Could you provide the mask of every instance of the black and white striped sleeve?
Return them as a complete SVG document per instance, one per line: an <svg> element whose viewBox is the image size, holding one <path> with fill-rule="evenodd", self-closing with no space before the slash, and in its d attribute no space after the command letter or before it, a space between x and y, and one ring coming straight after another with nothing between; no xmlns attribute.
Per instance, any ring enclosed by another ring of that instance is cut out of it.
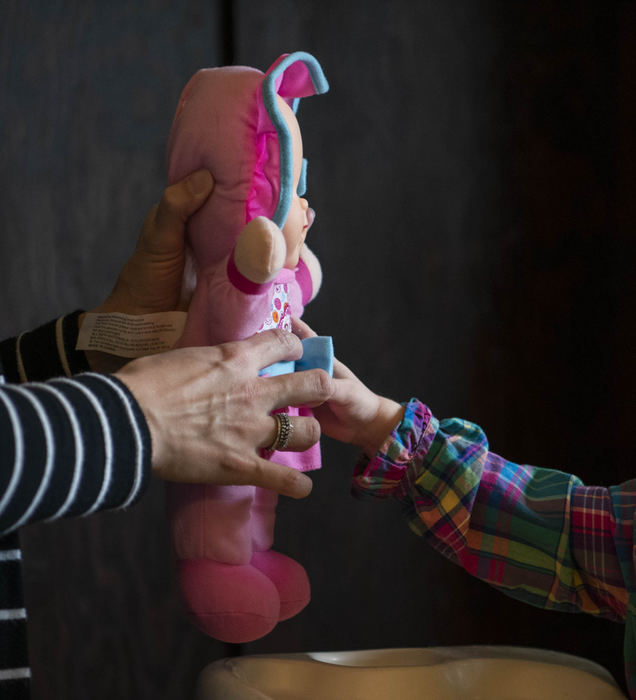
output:
<svg viewBox="0 0 636 700"><path fill-rule="evenodd" d="M76 350L79 310L19 336L0 342L0 697L27 699L30 695L30 673L26 636L27 628L21 576L21 555L18 527L33 521L88 514L101 509L125 507L135 502L142 493L149 478L151 457L150 435L141 410L127 388L113 377L87 373L68 380L71 375L89 371L86 355ZM62 378L42 383L53 376Z"/></svg>
<svg viewBox="0 0 636 700"><path fill-rule="evenodd" d="M69 376L90 370L85 353L75 349L79 330L78 318L83 311L77 310L72 313L46 323L33 330L22 333L18 336L0 342L0 363L6 382L23 383L29 381L41 381L60 376Z"/></svg>
<svg viewBox="0 0 636 700"><path fill-rule="evenodd" d="M15 698L28 698L31 674L29 666L27 647L27 629L26 622L27 614L24 603L21 572L21 552L17 532L0 539L0 697Z"/></svg>
<svg viewBox="0 0 636 700"><path fill-rule="evenodd" d="M126 507L136 502L146 487L150 475L151 452L149 430L139 406L124 384L112 376L87 373L75 377L21 385L4 384L0 389L0 533L8 533L30 522L89 514L100 510Z"/></svg>

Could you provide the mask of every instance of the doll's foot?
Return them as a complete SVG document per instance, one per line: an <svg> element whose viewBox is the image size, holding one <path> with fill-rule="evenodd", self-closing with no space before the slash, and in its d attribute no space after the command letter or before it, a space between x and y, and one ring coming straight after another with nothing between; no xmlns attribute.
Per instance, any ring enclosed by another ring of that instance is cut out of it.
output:
<svg viewBox="0 0 636 700"><path fill-rule="evenodd" d="M260 571L272 581L278 591L280 602L279 620L286 620L299 613L310 602L310 584L305 569L296 561L280 553L270 550L260 552L254 552L250 564Z"/></svg>
<svg viewBox="0 0 636 700"><path fill-rule="evenodd" d="M280 600L277 588L269 577L251 565L232 565L205 559L178 560L178 576L181 589L190 618L194 625L206 634L218 640L229 643L246 643L265 636L274 628L280 618Z"/></svg>

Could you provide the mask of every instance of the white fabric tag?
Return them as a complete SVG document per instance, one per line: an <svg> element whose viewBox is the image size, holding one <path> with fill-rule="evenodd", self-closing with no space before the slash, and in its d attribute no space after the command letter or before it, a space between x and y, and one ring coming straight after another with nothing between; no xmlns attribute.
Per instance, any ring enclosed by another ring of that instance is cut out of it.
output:
<svg viewBox="0 0 636 700"><path fill-rule="evenodd" d="M160 353L171 349L182 334L188 313L175 311L135 316L121 313L87 313L84 318L78 338L76 349L86 351L99 351L126 358L133 358Z"/></svg>

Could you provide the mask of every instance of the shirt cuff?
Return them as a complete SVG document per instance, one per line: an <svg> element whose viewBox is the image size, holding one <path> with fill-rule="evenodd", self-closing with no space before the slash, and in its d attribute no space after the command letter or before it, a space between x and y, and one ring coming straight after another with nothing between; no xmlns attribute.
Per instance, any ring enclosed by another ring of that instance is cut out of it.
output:
<svg viewBox="0 0 636 700"><path fill-rule="evenodd" d="M75 349L79 331L78 318L82 311L77 310L72 313L45 324L32 331L23 333L16 338L11 338L0 343L0 361L6 381L10 383L23 383L29 381L43 381L54 377L67 376L90 370L85 354Z"/></svg>
<svg viewBox="0 0 636 700"><path fill-rule="evenodd" d="M360 499L371 498L385 499L390 498L401 498L408 490L408 468L416 454L421 461L428 452L438 429L439 423L428 407L413 397L405 406L405 414L400 424L396 427L372 460L362 454L354 469L352 488L353 495Z"/></svg>
<svg viewBox="0 0 636 700"><path fill-rule="evenodd" d="M227 276L232 285L244 294L253 295L258 295L265 294L273 284L272 281L260 284L252 281L245 277L238 269L234 261L235 250L233 250L228 259L227 266Z"/></svg>

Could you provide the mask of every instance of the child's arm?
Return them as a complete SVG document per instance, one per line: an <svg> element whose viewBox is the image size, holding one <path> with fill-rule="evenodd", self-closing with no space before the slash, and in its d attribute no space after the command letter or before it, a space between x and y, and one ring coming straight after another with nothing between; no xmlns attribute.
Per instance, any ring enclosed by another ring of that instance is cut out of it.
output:
<svg viewBox="0 0 636 700"><path fill-rule="evenodd" d="M356 466L353 478L353 494L359 497L394 498L403 504L411 529L426 539L438 551L471 573L511 596L538 607L568 611L582 611L619 620L626 616L627 586L633 587L632 524L636 507L636 481L609 489L584 486L577 477L560 471L516 464L491 452L484 432L477 425L460 419L437 420L424 404L413 398L405 407L370 392L341 362L335 365L336 390L328 402L314 411L325 435L361 446L365 453ZM311 334L304 323L294 322L297 334Z"/></svg>

